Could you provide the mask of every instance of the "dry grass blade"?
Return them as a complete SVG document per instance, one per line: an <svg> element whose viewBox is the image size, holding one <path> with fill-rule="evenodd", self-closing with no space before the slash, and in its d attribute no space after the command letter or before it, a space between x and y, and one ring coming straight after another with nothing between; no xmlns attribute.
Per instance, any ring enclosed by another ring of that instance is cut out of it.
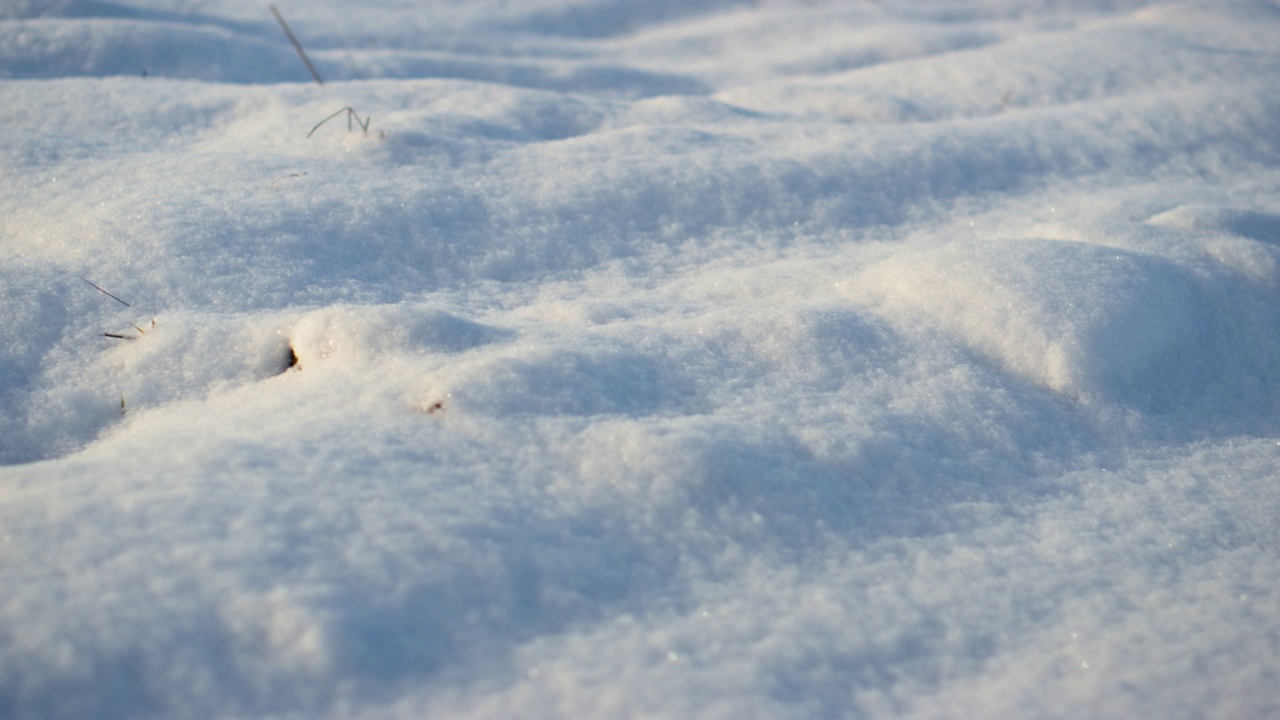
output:
<svg viewBox="0 0 1280 720"><path fill-rule="evenodd" d="M104 289L86 278L82 276L77 276L77 277L104 294L119 302L127 307L131 307L130 303L125 301Z"/></svg>
<svg viewBox="0 0 1280 720"><path fill-rule="evenodd" d="M314 80L320 85L324 84L317 71L283 17L274 4L270 4L269 8L273 15L300 57Z"/></svg>
<svg viewBox="0 0 1280 720"><path fill-rule="evenodd" d="M354 109L350 106L346 106L328 116L315 125L306 137L309 139L315 131L330 120L346 112L348 117L348 130L352 131L355 125L359 125L366 136L371 119L368 115L362 120Z"/></svg>

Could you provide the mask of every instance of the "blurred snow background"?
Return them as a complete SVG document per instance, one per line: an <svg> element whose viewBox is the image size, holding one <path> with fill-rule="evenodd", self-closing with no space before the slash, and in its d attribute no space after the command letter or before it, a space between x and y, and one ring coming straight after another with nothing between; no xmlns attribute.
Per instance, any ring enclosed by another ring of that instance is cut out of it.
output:
<svg viewBox="0 0 1280 720"><path fill-rule="evenodd" d="M0 300L0 716L15 718L842 717L1270 717L1280 714L1280 168L1280 6L1270 2L790 2L587 0L277 3L327 83L316 86L264 4L237 0L7 0L0 11ZM348 105L370 125L349 131L346 115L315 124Z"/></svg>

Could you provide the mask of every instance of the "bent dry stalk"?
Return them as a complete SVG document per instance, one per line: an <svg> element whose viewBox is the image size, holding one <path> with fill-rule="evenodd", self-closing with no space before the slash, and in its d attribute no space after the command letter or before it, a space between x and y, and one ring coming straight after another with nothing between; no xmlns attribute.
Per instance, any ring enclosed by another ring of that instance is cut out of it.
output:
<svg viewBox="0 0 1280 720"><path fill-rule="evenodd" d="M315 125L306 137L309 139L316 130L329 121L345 112L348 114L348 130L351 131L356 124L361 127L364 134L367 135L369 124L371 120L371 116L367 116L362 120L356 111L350 106L346 106L335 112Z"/></svg>

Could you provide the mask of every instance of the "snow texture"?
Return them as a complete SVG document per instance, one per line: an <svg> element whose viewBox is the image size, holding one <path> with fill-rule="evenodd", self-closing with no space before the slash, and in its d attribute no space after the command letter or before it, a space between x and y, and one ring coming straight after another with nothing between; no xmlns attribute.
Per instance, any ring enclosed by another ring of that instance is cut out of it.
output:
<svg viewBox="0 0 1280 720"><path fill-rule="evenodd" d="M0 716L14 720L122 718L1266 718L1280 715L1280 96L1280 5L1248 1L501 0L277 3L326 83L316 85L264 3L241 0L6 0L0 13L0 535Z"/></svg>

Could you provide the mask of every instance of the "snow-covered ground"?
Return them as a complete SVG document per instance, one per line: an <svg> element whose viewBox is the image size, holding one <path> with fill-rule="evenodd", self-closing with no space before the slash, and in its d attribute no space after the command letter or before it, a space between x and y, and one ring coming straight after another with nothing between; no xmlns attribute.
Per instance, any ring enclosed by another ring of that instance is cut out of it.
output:
<svg viewBox="0 0 1280 720"><path fill-rule="evenodd" d="M0 718L1260 718L1280 716L1280 8L1275 2L715 0L409 0L277 2L325 82L316 85L264 2L251 0L3 0L0 28Z"/></svg>

